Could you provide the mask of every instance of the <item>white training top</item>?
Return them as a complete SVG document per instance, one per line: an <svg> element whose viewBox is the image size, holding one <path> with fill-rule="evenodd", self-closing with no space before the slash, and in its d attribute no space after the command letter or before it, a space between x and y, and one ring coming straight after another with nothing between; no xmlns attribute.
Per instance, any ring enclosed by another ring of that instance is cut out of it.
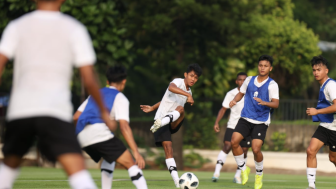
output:
<svg viewBox="0 0 336 189"><path fill-rule="evenodd" d="M172 92L167 89L162 99L159 107L156 113L154 120L163 118L165 116L170 112L174 111L178 106L180 106L184 107L184 106L187 101L187 97L183 95L177 94ZM179 88L188 93L192 95L191 89L187 90L184 81L184 79L180 78L176 78L170 83L173 83Z"/></svg>
<svg viewBox="0 0 336 189"><path fill-rule="evenodd" d="M101 142L106 141L114 137L113 133L108 128L105 123L97 123L95 124L90 124L86 125L84 129L78 135L78 139L82 147L84 147L97 143ZM117 120L115 121L124 120L128 122L129 122L129 102L127 98L123 93L119 92L116 96L111 110L110 115L111 120ZM87 98L80 106L77 111L82 112L83 112L88 102ZM114 88L115 90L115 87L110 86L110 88Z"/></svg>
<svg viewBox="0 0 336 189"><path fill-rule="evenodd" d="M4 32L0 44L0 53L4 55L9 59L14 58L14 73L13 84L7 116L7 120L11 120L30 117L43 116L51 116L68 122L72 122L72 115L73 111L71 101L70 83L72 76L72 72L73 66L80 67L94 64L96 58L89 35L85 27L75 19L60 12L52 11L42 11L38 10L24 15L17 19L9 23Z"/></svg>
<svg viewBox="0 0 336 189"><path fill-rule="evenodd" d="M324 91L323 91L327 101L332 105L333 105L333 100L335 100L336 98L336 82L332 80L326 84ZM329 123L321 122L320 125L330 130L336 131L336 116L334 113L334 121L331 123ZM323 86L322 84L320 88Z"/></svg>
<svg viewBox="0 0 336 189"><path fill-rule="evenodd" d="M223 107L229 109L231 109L230 116L229 120L227 124L227 128L234 129L235 129L236 126L241 116L241 112L244 106L244 96L241 101L237 102L237 104L231 108L230 107L229 105L230 103L239 92L238 88L234 88L227 93L222 104Z"/></svg>
<svg viewBox="0 0 336 189"><path fill-rule="evenodd" d="M269 95L269 99L270 101L273 99L279 99L279 88L277 83L274 80L270 82L268 88ZM248 76L250 77L247 77L240 89L240 92L245 94L249 83L252 77L253 76ZM269 126L270 122L270 115L269 113L269 117L267 121L265 122L255 120L243 117L245 119L251 123L256 124L263 124L263 123ZM258 87L260 87L267 82L269 78L260 83L259 83L257 79L259 77L257 76L254 81L254 84Z"/></svg>

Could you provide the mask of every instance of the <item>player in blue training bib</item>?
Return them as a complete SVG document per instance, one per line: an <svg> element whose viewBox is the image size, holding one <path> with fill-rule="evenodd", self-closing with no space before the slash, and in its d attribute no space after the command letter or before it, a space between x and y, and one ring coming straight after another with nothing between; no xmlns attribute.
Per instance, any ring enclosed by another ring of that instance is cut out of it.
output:
<svg viewBox="0 0 336 189"><path fill-rule="evenodd" d="M317 153L323 145L329 145L329 158L332 163L336 166L336 123L335 119L336 107L336 81L328 77L329 68L329 64L327 60L321 56L315 56L311 61L313 72L315 78L319 83L321 87L319 93L318 103L316 108L307 108L306 115L312 116L313 122L320 122L319 126L312 137L309 147L307 149L307 177L309 185L308 189L315 189L315 183L317 166L317 162L316 155Z"/></svg>
<svg viewBox="0 0 336 189"><path fill-rule="evenodd" d="M258 69L259 74L256 76L246 78L246 79L241 87L239 92L230 103L230 107L236 106L236 104L244 98L244 108L242 109L241 116L235 128L231 139L232 151L238 166L242 170L241 179L242 184L245 185L248 179L248 176L250 172L250 168L246 166L244 155L240 142L248 137L252 137L252 151L253 151L256 169L255 184L255 189L259 189L262 188L263 169L263 156L261 150L266 134L266 132L270 123L270 119L271 109L276 109L279 105L279 89L277 83L269 77L269 74L272 69L273 58L268 55L263 55L259 58Z"/></svg>

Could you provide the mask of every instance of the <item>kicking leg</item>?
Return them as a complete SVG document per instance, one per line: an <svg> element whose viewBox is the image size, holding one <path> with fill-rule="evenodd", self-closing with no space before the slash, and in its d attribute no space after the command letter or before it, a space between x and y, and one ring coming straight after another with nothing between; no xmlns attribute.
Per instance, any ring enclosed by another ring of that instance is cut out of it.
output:
<svg viewBox="0 0 336 189"><path fill-rule="evenodd" d="M309 146L307 149L307 177L310 189L311 188L315 188L316 173L317 167L317 162L316 155L320 149L324 144L323 142L316 138L312 138Z"/></svg>
<svg viewBox="0 0 336 189"><path fill-rule="evenodd" d="M165 152L166 162L167 167L174 181L176 187L179 188L179 178L177 170L176 163L173 157L173 153L172 142L170 141L166 141L162 142L162 144L163 147Z"/></svg>
<svg viewBox="0 0 336 189"><path fill-rule="evenodd" d="M221 168L222 168L226 160L228 154L231 150L231 142L229 141L224 141L224 146L223 148L218 155L217 160L217 162L214 174L212 180L214 182L216 182L218 179L220 175Z"/></svg>
<svg viewBox="0 0 336 189"><path fill-rule="evenodd" d="M150 130L154 133L155 132L161 127L172 123L177 121L181 116L184 112L184 108L182 106L178 106L173 112L169 112L164 118L155 120L154 125L152 126Z"/></svg>
<svg viewBox="0 0 336 189"><path fill-rule="evenodd" d="M134 160L131 154L127 149L116 161L125 167L128 171L130 177L133 183L136 187L138 189L147 189L147 184L145 178L144 178L142 170L136 165Z"/></svg>
<svg viewBox="0 0 336 189"><path fill-rule="evenodd" d="M101 177L102 189L111 189L112 187L113 174L115 167L115 161L111 163L107 162L104 158L101 164Z"/></svg>

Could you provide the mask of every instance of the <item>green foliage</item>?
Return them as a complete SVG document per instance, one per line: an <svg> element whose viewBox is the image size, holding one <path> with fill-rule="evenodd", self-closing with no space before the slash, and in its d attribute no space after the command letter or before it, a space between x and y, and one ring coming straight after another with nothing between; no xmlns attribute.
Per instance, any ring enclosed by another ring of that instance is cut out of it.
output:
<svg viewBox="0 0 336 189"><path fill-rule="evenodd" d="M273 132L271 138L271 142L272 140L273 146L272 144L273 148L272 151L287 151L289 150L285 148L286 138L287 137L286 133L280 132Z"/></svg>
<svg viewBox="0 0 336 189"><path fill-rule="evenodd" d="M183 156L184 165L185 167L197 169L201 168L205 163L212 162L208 159L204 159L200 154L194 152L194 151L190 151L192 152L187 154Z"/></svg>

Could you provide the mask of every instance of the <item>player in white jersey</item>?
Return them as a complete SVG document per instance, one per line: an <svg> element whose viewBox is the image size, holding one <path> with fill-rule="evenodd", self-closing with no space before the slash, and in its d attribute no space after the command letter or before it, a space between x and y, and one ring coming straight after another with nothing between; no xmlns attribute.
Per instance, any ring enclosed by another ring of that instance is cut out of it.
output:
<svg viewBox="0 0 336 189"><path fill-rule="evenodd" d="M72 124L72 110L70 86L73 67L78 67L85 85L98 104L103 119L112 131L116 127L109 118L109 114L102 101L98 85L94 77L93 66L96 57L92 45L91 40L85 27L75 19L59 12L61 6L64 0L36 0L37 10L24 15L8 24L3 33L0 44L0 74L2 74L8 59L14 58L14 75L13 84L6 121L6 126L3 149L4 159L0 167L0 189L7 189L11 188L18 174L23 155L26 154L37 138L38 148L47 159L60 162L68 176L71 187L77 189L95 189L96 187L90 175L86 170L80 146L76 138L74 126Z"/></svg>
<svg viewBox="0 0 336 189"><path fill-rule="evenodd" d="M306 112L308 116L312 116L314 122L320 122L320 124L313 136L307 149L307 177L309 185L308 189L315 189L315 182L317 166L317 162L316 155L320 149L324 145L329 145L329 159L335 166L336 164L336 102L336 81L328 77L329 68L329 64L327 60L321 56L316 56L311 61L314 78L320 83L320 89L318 103L316 108L307 108Z"/></svg>
<svg viewBox="0 0 336 189"><path fill-rule="evenodd" d="M180 128L183 122L184 118L184 107L185 103L190 103L192 106L194 103L192 96L191 87L196 83L199 77L202 73L201 67L197 64L190 64L187 70L184 74L184 79L181 78L175 79L170 83L168 88L165 93L161 101L153 106L143 105L140 106L143 111L147 113L158 109L155 116L154 120L155 120L154 124L151 128L151 130L154 134L155 142L158 147L163 147L165 152L166 162L167 167L174 181L176 187L179 188L179 177L178 175L175 161L173 157L173 151L172 144L171 135L177 132Z"/></svg>
<svg viewBox="0 0 336 189"><path fill-rule="evenodd" d="M218 156L215 171L212 178L212 182L217 182L220 174L221 169L225 163L228 154L231 150L231 138L234 130L241 116L241 112L244 106L244 98L231 108L230 108L229 104L239 92L240 88L245 80L248 74L241 72L237 74L236 82L235 82L238 86L227 93L222 104L222 107L218 113L216 121L214 127L215 132L220 132L219 123L225 113L227 109L230 109L231 111L224 138L224 145ZM243 149L245 161L246 163L247 153L250 146L251 148L251 137L247 137L247 138L241 141L240 145ZM241 180L240 175L241 175L241 171L238 166L233 181L234 183L241 184Z"/></svg>

